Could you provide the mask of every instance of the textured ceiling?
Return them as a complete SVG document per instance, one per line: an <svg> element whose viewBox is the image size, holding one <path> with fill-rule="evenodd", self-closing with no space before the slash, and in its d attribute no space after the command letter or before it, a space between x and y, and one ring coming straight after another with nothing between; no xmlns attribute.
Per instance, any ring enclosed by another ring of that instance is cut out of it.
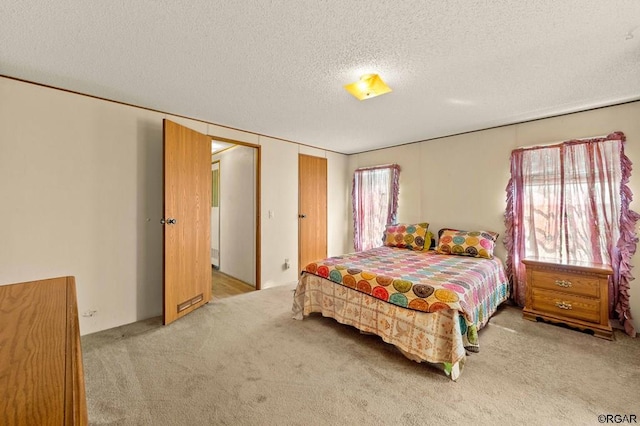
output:
<svg viewBox="0 0 640 426"><path fill-rule="evenodd" d="M434 1L377 0L372 2L337 0L172 1L152 0L124 1L85 0L1 0L0 5L0 74L5 75L341 152L351 153L640 99L640 0ZM342 86L372 72L379 73L394 92L364 101L356 101Z"/></svg>

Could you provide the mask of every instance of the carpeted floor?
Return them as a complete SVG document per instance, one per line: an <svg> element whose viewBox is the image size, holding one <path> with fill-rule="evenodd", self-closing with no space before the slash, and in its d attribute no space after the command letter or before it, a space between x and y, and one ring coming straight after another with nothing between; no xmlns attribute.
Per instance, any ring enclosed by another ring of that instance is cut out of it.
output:
<svg viewBox="0 0 640 426"><path fill-rule="evenodd" d="M480 353L470 355L460 379L453 383L440 369L408 360L395 349L375 336L361 334L355 329L315 314L299 322L290 318L294 284L217 300L165 328L157 318L82 337L86 386L90 423L94 425L449 425L467 424L494 425L600 425L598 415L635 415L640 422L640 339L632 339L618 331L613 342L561 327L523 320L519 309L504 306L480 333Z"/></svg>

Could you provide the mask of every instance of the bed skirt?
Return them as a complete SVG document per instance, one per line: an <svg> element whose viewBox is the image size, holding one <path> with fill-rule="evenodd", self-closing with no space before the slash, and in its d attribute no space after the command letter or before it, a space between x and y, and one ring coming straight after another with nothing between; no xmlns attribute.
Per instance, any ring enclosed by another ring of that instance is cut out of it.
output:
<svg viewBox="0 0 640 426"><path fill-rule="evenodd" d="M375 334L396 347L408 358L417 362L426 362L444 365L444 370L455 381L463 370L466 353L461 335L459 312L454 310L445 310L432 313L421 312L405 308L385 302L372 296L314 275L303 272L298 283L294 296L293 311L293 318L300 320L311 313L317 312L326 317L331 317L340 323L352 326L363 332Z"/></svg>

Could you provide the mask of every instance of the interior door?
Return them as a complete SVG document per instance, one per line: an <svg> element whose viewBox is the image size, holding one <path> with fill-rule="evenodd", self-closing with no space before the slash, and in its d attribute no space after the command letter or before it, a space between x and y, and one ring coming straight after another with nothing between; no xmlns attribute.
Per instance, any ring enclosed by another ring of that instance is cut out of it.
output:
<svg viewBox="0 0 640 426"><path fill-rule="evenodd" d="M163 123L164 157L164 268L163 291L164 295L163 322L168 324L209 302L211 298L210 227L212 186L211 181L211 142L209 137L165 119Z"/></svg>
<svg viewBox="0 0 640 426"><path fill-rule="evenodd" d="M308 263L327 257L327 159L323 158L299 154L299 258L298 267L301 271Z"/></svg>

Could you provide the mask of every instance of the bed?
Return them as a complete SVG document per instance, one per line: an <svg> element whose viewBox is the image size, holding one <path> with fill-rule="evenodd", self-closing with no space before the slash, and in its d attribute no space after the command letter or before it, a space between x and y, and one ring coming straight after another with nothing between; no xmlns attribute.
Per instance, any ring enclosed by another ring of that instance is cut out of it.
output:
<svg viewBox="0 0 640 426"><path fill-rule="evenodd" d="M452 230L453 237L441 236L437 250L409 249L405 246L387 245L369 250L332 257L311 263L302 270L294 295L293 317L300 320L312 313L316 312L358 329L362 332L376 334L386 342L394 345L410 360L441 365L447 375L456 381L463 369L467 352L479 352L478 331L485 326L500 304L508 299L508 283L503 263L492 255L479 257L462 244L451 244L447 247L443 241L454 239L456 232L466 232Z"/></svg>

